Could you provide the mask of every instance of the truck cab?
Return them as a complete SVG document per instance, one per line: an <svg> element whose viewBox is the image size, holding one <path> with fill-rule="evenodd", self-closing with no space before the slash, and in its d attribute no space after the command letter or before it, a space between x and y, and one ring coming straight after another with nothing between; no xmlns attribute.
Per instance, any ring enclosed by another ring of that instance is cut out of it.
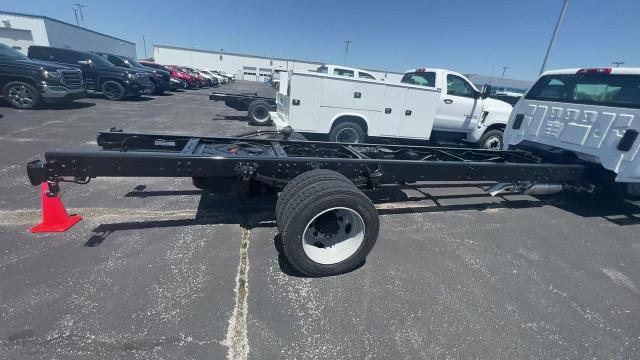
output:
<svg viewBox="0 0 640 360"><path fill-rule="evenodd" d="M582 161L597 165L596 168L603 169L609 177L619 183L633 184L634 194L638 194L638 183L640 183L640 142L637 138L640 131L640 68L584 68L548 71L543 74L516 105L511 115L505 134L505 143L508 148L521 148L575 156Z"/></svg>
<svg viewBox="0 0 640 360"><path fill-rule="evenodd" d="M513 107L505 102L480 95L482 93L462 74L448 70L418 68L406 71L400 83L434 88L440 92L440 96L432 129L432 140L464 137L466 141L487 149L498 150L503 147L503 133Z"/></svg>

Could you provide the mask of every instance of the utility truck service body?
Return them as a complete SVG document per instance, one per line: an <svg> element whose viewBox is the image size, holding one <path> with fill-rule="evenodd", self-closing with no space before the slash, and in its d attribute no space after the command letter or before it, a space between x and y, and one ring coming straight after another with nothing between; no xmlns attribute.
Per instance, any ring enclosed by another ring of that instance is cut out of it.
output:
<svg viewBox="0 0 640 360"><path fill-rule="evenodd" d="M290 71L281 82L276 98L277 110L270 115L278 130L290 125L297 132L328 134L330 141L353 143L366 142L367 137L381 137L426 140L445 137L461 137L484 148L496 150L502 148L502 134L512 109L511 105L498 100L487 98L488 90L481 92L461 74L441 69L414 69L405 73L401 83L396 84L363 78L353 78L327 73Z"/></svg>

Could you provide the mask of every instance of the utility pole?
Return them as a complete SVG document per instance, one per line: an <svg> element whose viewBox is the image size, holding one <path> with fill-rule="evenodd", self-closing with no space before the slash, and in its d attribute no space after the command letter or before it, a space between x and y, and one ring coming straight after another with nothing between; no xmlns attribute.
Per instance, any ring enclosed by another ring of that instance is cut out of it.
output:
<svg viewBox="0 0 640 360"><path fill-rule="evenodd" d="M344 41L346 45L345 56L344 63L346 66L347 62L347 56L349 49L349 47L352 42L353 41L347 40Z"/></svg>
<svg viewBox="0 0 640 360"><path fill-rule="evenodd" d="M626 63L626 61L615 61L611 63L615 65L615 67L620 67L620 65L622 65Z"/></svg>
<svg viewBox="0 0 640 360"><path fill-rule="evenodd" d="M78 7L78 9L80 13L80 18L83 25L83 27L85 27L85 23L84 19L83 12L82 8L87 6L78 3L74 3L73 5ZM76 15L77 17L77 14Z"/></svg>
<svg viewBox="0 0 640 360"><path fill-rule="evenodd" d="M558 31L561 23L564 17L568 4L569 0L564 0L563 6L560 15L558 19L551 39L541 68L540 73L541 74L543 73L551 50L555 42Z"/></svg>
<svg viewBox="0 0 640 360"><path fill-rule="evenodd" d="M506 70L510 68L510 67L507 66L503 66L502 69L503 69L501 77L501 79L504 78L504 77Z"/></svg>
<svg viewBox="0 0 640 360"><path fill-rule="evenodd" d="M73 12L74 10L75 16L77 27L81 27L79 26L78 11L76 8L72 8Z"/></svg>
<svg viewBox="0 0 640 360"><path fill-rule="evenodd" d="M145 59L146 60L148 59L147 54L146 44L146 40L144 35L142 35L144 49Z"/></svg>

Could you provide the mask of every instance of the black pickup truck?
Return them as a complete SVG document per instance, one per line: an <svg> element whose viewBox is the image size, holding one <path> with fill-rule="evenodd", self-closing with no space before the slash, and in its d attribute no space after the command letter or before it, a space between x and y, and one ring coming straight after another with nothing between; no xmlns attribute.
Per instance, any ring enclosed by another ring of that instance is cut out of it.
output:
<svg viewBox="0 0 640 360"><path fill-rule="evenodd" d="M62 103L85 97L85 88L83 82L82 74L79 70L46 62L30 60L27 56L8 46L0 43L0 87L4 100L14 107L22 109L29 109L36 108L44 102L49 103Z"/></svg>
<svg viewBox="0 0 640 360"><path fill-rule="evenodd" d="M149 78L153 86L151 91L153 94L160 95L165 91L170 90L172 86L170 80L171 77L169 72L161 69L148 67L130 58L123 56L101 52L92 52L95 54L101 56L113 64L119 67L133 69L139 71L144 71L150 74Z"/></svg>
<svg viewBox="0 0 640 360"><path fill-rule="evenodd" d="M87 52L68 49L39 46L30 46L28 50L28 57L33 59L58 63L70 66L81 70L87 92L102 93L108 100L121 100L128 96L138 96L144 93L150 93L152 85L148 77L149 73L125 68L117 67L100 56Z"/></svg>

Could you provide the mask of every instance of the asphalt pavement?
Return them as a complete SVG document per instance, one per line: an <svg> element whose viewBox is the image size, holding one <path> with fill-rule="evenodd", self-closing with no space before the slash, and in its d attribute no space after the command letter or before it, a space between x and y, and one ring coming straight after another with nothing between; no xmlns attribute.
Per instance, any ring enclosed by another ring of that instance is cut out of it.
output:
<svg viewBox="0 0 640 360"><path fill-rule="evenodd" d="M525 196L489 197L484 191L491 183L438 182L385 187L369 194L381 215L381 235L364 265L347 274L325 278L306 278L295 272L280 253L273 211L276 195L242 201L229 194L215 194L194 189L190 179L135 178L95 178L88 185L62 184L62 197L68 210L85 218L68 232L33 235L27 230L41 219L39 189L29 184L24 165L49 150L96 149L95 133L115 126L124 130L212 135L231 135L252 129L242 113L207 99L210 90L201 89L114 103L96 96L67 105L23 112L0 104L0 177L0 359L355 359L550 359L638 359L640 355L640 208L622 203L610 203L583 196L559 196L540 198ZM274 94L261 84L239 81L214 91L258 91L262 94Z"/></svg>

